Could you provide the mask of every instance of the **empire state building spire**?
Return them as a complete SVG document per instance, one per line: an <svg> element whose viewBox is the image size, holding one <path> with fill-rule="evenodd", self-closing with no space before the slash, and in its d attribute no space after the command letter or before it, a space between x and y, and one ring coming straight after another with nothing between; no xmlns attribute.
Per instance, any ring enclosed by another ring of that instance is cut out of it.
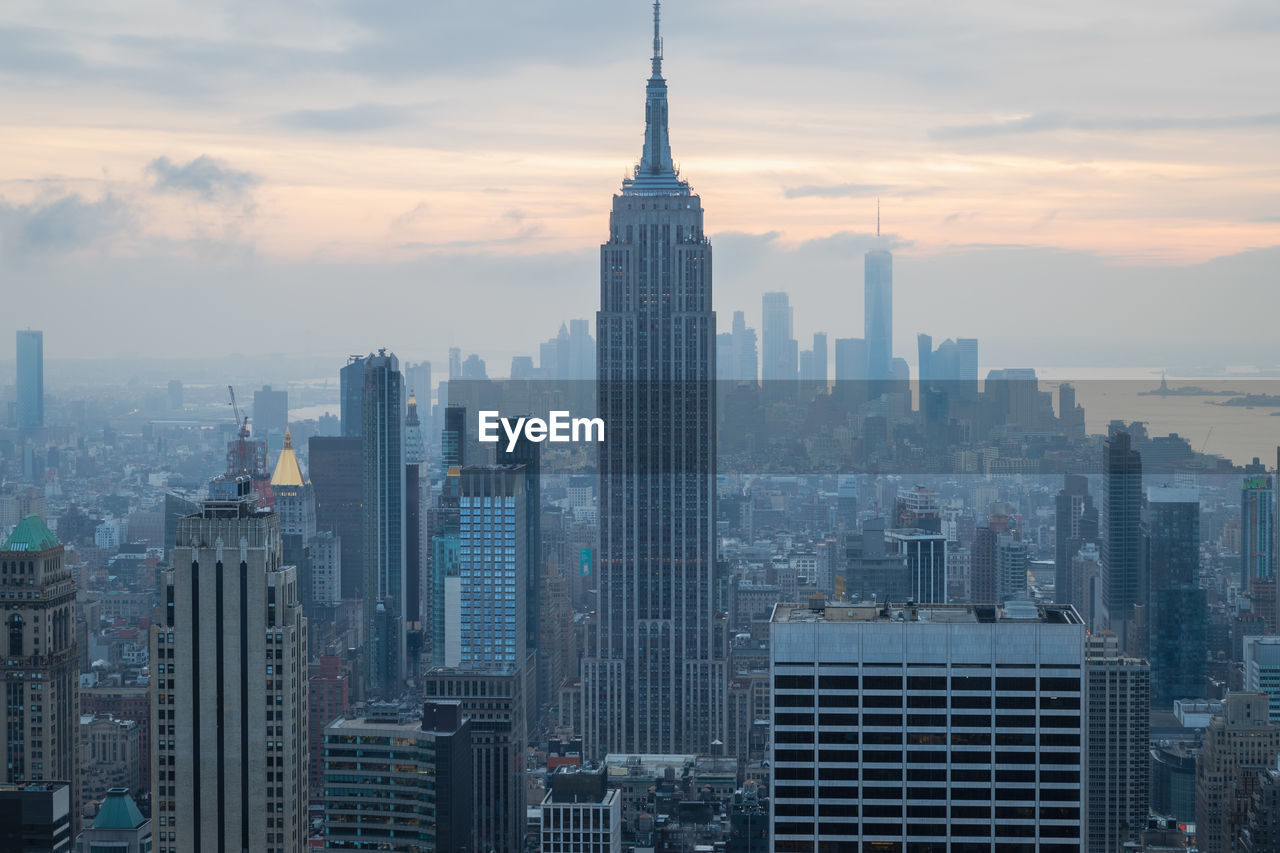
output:
<svg viewBox="0 0 1280 853"><path fill-rule="evenodd" d="M641 161L636 170L634 179L624 183L624 193L662 192L688 192L687 184L679 180L672 157L669 135L667 85L662 73L663 49L660 20L661 13L660 0L654 0L654 30L652 72L647 84L645 141Z"/></svg>

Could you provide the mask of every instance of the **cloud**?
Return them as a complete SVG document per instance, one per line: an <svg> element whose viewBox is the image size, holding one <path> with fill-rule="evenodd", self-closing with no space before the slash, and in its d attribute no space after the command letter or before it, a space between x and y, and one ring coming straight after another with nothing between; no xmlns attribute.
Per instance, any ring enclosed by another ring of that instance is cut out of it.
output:
<svg viewBox="0 0 1280 853"><path fill-rule="evenodd" d="M343 133L350 133L384 129L402 125L408 122L411 116L409 111L403 108L377 104L361 104L343 108L297 110L276 116L275 122L291 129Z"/></svg>
<svg viewBox="0 0 1280 853"><path fill-rule="evenodd" d="M68 252L91 247L127 229L134 220L133 212L123 200L109 193L99 200L88 200L78 193L71 193L16 206L0 198L0 245L6 254L20 255L30 252Z"/></svg>
<svg viewBox="0 0 1280 853"><path fill-rule="evenodd" d="M900 197L931 195L947 189L940 186L927 186L910 188L890 185L845 183L830 185L808 185L784 188L784 196L789 199L813 197L822 198L847 198Z"/></svg>
<svg viewBox="0 0 1280 853"><path fill-rule="evenodd" d="M1075 117L1057 113L1039 113L996 122L952 126L937 128L930 132L931 138L939 140L971 139L1068 130L1086 132L1137 132L1175 130L1245 130L1280 126L1280 113L1270 113L1230 116L1175 117L1170 116L1098 117Z"/></svg>
<svg viewBox="0 0 1280 853"><path fill-rule="evenodd" d="M188 193L207 201L239 197L261 182L261 178L250 172L233 169L223 161L206 155L202 155L183 165L178 165L164 155L155 159L147 166L147 173L154 177L153 189L160 192Z"/></svg>
<svg viewBox="0 0 1280 853"><path fill-rule="evenodd" d="M843 197L854 198L872 197L883 194L887 194L892 188L885 185L861 184L846 183L833 185L809 185L786 188L783 195L790 199L811 197L828 198L839 198Z"/></svg>

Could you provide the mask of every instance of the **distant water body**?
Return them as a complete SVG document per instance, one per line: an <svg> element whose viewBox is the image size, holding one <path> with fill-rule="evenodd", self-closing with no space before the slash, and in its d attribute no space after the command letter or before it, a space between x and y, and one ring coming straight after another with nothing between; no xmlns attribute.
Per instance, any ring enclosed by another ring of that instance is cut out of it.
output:
<svg viewBox="0 0 1280 853"><path fill-rule="evenodd" d="M1258 457L1269 467L1275 466L1280 437L1280 407L1250 407L1216 405L1232 398L1225 395L1201 396L1170 394L1165 396L1144 394L1160 388L1161 372L1158 368L1099 368L1088 369L1055 368L1037 370L1041 389L1053 392L1055 411L1057 406L1057 389L1060 382L1069 382L1076 388L1076 402L1084 408L1089 433L1104 433L1111 419L1146 422L1149 435L1162 436L1175 433L1189 440L1194 451L1220 455L1241 466ZM1258 378L1251 376L1179 376L1168 374L1165 381L1170 390L1191 386L1214 392L1233 391L1241 393L1280 396L1280 378ZM1238 373L1251 373L1253 369L1241 368Z"/></svg>
<svg viewBox="0 0 1280 853"><path fill-rule="evenodd" d="M1189 440L1194 451L1220 455L1241 466L1258 457L1270 467L1274 465L1280 440L1280 407L1247 407L1213 405L1231 399L1227 396L1143 395L1160 387L1161 369L1144 367L1120 367L1112 368L1037 368L1041 390L1052 392L1056 412L1058 385L1069 381L1076 389L1076 402L1084 407L1088 432L1104 434L1111 420L1144 421L1152 437L1175 433ZM1256 394L1280 395L1280 378L1178 376L1170 373L1165 379L1170 390L1193 385L1209 391L1233 391ZM339 415L339 404L335 402L290 409L290 419L297 421L316 419L325 414ZM1252 373L1252 368L1240 368L1240 373ZM979 374L985 377L987 371L984 367Z"/></svg>

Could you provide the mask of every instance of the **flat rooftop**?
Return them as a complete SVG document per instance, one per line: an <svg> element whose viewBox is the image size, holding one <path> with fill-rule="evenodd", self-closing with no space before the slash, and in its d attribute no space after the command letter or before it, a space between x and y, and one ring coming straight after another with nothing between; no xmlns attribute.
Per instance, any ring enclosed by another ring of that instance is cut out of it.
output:
<svg viewBox="0 0 1280 853"><path fill-rule="evenodd" d="M887 602L878 604L837 602L815 602L807 604L778 603L775 607L771 621L778 623L819 622L908 622L958 624L970 624L1004 622L1037 622L1053 624L1083 624L1081 618L1070 605L1042 604L1026 600L1008 601L1004 605L940 604L919 605Z"/></svg>

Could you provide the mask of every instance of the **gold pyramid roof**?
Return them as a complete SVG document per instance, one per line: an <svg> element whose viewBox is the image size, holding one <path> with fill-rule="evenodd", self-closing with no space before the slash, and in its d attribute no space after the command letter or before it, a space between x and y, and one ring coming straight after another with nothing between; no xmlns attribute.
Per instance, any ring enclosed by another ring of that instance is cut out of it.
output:
<svg viewBox="0 0 1280 853"><path fill-rule="evenodd" d="M289 486L300 487L306 484L306 480L302 473L295 454L290 431L287 426L282 450L271 478L271 486Z"/></svg>

